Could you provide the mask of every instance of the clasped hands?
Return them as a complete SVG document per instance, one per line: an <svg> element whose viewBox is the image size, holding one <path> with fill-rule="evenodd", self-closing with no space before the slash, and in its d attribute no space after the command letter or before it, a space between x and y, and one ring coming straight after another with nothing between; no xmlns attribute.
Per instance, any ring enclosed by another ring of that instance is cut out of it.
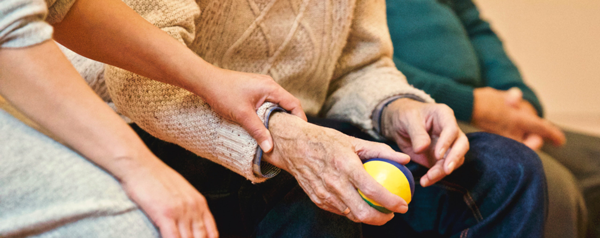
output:
<svg viewBox="0 0 600 238"><path fill-rule="evenodd" d="M522 98L522 92L517 88L512 88L506 91L497 90L489 87L474 89L474 102L472 118L472 124L485 131L501 135L523 143L535 151L543 145L545 139L551 142L555 145L560 145L564 144L566 140L562 131L547 120L539 117L533 106Z"/></svg>
<svg viewBox="0 0 600 238"><path fill-rule="evenodd" d="M393 212L405 213L408 209L407 203L401 198L392 194L379 184L364 170L361 160L373 158L385 158L404 164L412 160L431 169L420 180L422 186L428 186L440 180L463 164L465 154L469 148L467 139L458 126L451 109L445 105L423 103L404 97L393 102L384 109L382 120L382 133L386 138L394 140L406 154L395 151L385 144L362 140L345 135L335 130L310 124L301 119L285 113L276 113L271 117L269 126L274 142L274 148L272 152L264 154L262 159L292 174L309 197L320 208L340 215L344 215L353 221L376 225L381 225L393 218L393 214L384 214L370 207L358 194L357 189L370 198Z"/></svg>

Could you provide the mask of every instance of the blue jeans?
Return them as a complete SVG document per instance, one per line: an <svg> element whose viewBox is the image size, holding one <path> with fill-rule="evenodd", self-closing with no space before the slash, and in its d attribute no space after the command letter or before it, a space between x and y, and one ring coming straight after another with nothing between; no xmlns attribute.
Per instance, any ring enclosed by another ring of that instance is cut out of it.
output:
<svg viewBox="0 0 600 238"><path fill-rule="evenodd" d="M384 226L378 227L357 224L344 217L321 210L311 202L292 176L285 172L263 183L253 184L242 177L210 161L201 158L176 145L156 139L136 126L131 125L156 155L180 173L206 197L222 237L356 237L367 236L384 237L388 236L399 237L542 237L546 212L546 183L541 162L535 153L521 144L506 138L486 133L474 133L468 135L471 147L462 166L441 182L426 188L416 185L414 197L406 214L398 214ZM310 122L335 129L357 138L370 139L369 136L350 124L326 119L310 118ZM410 162L409 166L417 182L428 169Z"/></svg>

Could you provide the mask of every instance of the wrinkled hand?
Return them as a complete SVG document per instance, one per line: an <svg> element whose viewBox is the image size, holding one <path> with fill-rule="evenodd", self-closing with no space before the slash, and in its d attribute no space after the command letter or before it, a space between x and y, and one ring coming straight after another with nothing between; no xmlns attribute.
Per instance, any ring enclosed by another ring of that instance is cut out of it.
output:
<svg viewBox="0 0 600 238"><path fill-rule="evenodd" d="M239 124L256 140L263 151L271 151L273 143L271 135L257 115L256 111L264 102L271 102L277 104L288 111L306 121L307 120L302 108L300 101L275 82L270 76L257 74L240 72L222 69L218 68L213 76L214 80L206 83L209 84L204 87L209 90L202 90L202 97L211 107L215 112L226 119Z"/></svg>
<svg viewBox="0 0 600 238"><path fill-rule="evenodd" d="M565 137L561 130L545 119L538 117L537 113L530 103L522 99L522 93L518 88L514 88L507 91L502 91L487 87L485 88L479 88L474 90L474 106L472 122L475 126L489 132L501 135L523 143L534 150L540 148L545 140L551 141L555 145L561 145L565 143Z"/></svg>
<svg viewBox="0 0 600 238"><path fill-rule="evenodd" d="M343 134L335 130L318 126L304 122L296 117L283 113L277 113L271 117L269 125L275 142L275 147L272 153L264 154L263 159L268 162L287 171L296 178L299 184L315 204L322 209L341 215L348 207L350 212L346 216L353 221L376 225L383 225L395 215L382 213L369 206L360 196L357 189L367 196L388 209L395 212L404 213L408 210L407 204L404 200L388 191L366 172L361 160L373 158L386 158L404 164L408 163L409 159L407 155L396 152L384 144L361 140Z"/></svg>
<svg viewBox="0 0 600 238"><path fill-rule="evenodd" d="M163 238L189 238L187 237L200 238L209 237L214 238L218 237L218 233L215 222L204 197L194 188L179 174L164 164L160 163L156 163L151 166L144 166L132 171L120 180L129 197L139 206L158 227Z"/></svg>
<svg viewBox="0 0 600 238"><path fill-rule="evenodd" d="M382 135L387 138L395 141L401 149L404 152L410 156L412 160L419 164L429 168L427 174L422 177L420 183L424 187L434 184L463 164L465 155L469 148L468 140L465 134L460 130L458 126L452 110L448 106L441 104L422 103L408 98L403 98L394 101L385 108L382 117Z"/></svg>

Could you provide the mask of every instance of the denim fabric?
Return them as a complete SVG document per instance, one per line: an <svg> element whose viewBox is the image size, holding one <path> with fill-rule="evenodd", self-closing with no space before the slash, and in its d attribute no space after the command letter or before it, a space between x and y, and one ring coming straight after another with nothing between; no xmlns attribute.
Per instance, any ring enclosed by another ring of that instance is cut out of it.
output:
<svg viewBox="0 0 600 238"><path fill-rule="evenodd" d="M156 139L136 126L131 125L153 152L190 181L206 198L215 218L222 237L360 237L362 228L365 236L384 237L388 236L399 237L541 237L546 213L546 185L541 163L534 152L512 140L486 133L469 134L471 149L466 157L465 164L440 183L426 188L417 186L407 214L396 214L395 218L382 227L360 226L343 217L321 210L313 204L298 185L293 177L285 172L263 183L253 184L242 177L214 163L196 156L176 145ZM370 140L369 136L350 124L326 119L308 118L311 123L333 128L356 137ZM428 169L410 162L409 166L417 181Z"/></svg>

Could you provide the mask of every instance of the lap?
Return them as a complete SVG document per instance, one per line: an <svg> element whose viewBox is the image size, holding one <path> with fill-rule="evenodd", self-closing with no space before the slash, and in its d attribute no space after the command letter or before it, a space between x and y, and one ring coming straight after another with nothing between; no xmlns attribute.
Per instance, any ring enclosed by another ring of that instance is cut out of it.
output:
<svg viewBox="0 0 600 238"><path fill-rule="evenodd" d="M156 230L152 224L128 197L114 178L78 154L20 122L5 112L0 110L0 183L0 237L21 236L65 236L72 233L59 233L75 226L82 236L91 237L102 237L101 234L91 233L80 233L87 231L100 231L92 226L97 224L114 222L114 217L128 218L106 228L102 234L122 230L126 230L130 227L142 227L138 237L157 237ZM81 226L92 220L97 221L87 226Z"/></svg>
<svg viewBox="0 0 600 238"><path fill-rule="evenodd" d="M494 217L502 221L511 214L514 219L516 233L521 232L519 222L528 225L528 230L541 229L544 218L545 184L540 161L533 152L513 141L488 133L470 135L472 147L465 164L448 179L438 185L420 189L414 193L420 199L415 198L410 206L409 213L414 210L414 222L435 226L437 233L443 229L438 225L444 223L455 224L445 228L451 233L459 232L476 225L487 226L491 229L502 226L484 221ZM238 236L247 236L265 234L277 234L298 235L303 233L293 232L299 227L318 226L316 217L328 215L338 219L325 219L336 222L349 231L357 228L345 218L334 214L325 213L315 206L303 192L298 193L299 188L293 177L284 172L262 184L251 184L240 176L209 161L196 156L175 145L154 138L134 125L134 129L157 155L181 173L206 197L222 234L233 233ZM311 119L313 123L333 128L355 137L367 138L366 134L346 123L340 123L325 119ZM415 176L421 176L425 168L414 165ZM340 229L335 226L320 227L320 232L329 234L327 229ZM310 213L313 218L303 222L302 214ZM423 233L412 223L405 223L418 233ZM439 213L440 208L446 210L444 214ZM468 197L473 203L464 202ZM510 159L502 160L498 158L502 156ZM300 214L295 216L289 216L285 214ZM534 225L530 221L540 221ZM273 227L273 223L281 224Z"/></svg>

